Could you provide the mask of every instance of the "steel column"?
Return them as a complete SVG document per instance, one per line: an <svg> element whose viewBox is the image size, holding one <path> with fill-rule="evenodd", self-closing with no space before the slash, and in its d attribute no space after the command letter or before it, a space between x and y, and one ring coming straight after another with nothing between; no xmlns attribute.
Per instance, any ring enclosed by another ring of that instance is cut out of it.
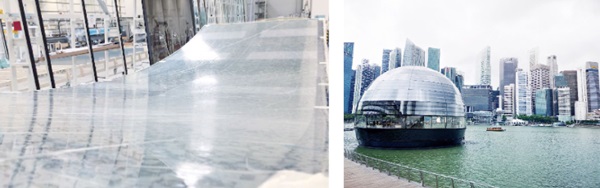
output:
<svg viewBox="0 0 600 188"><path fill-rule="evenodd" d="M191 9L192 25L192 39L194 35L195 37L196 31L196 19L195 19L196 17L194 11L195 7L194 6L194 1L196 0L189 0ZM188 42L190 41L185 41ZM191 41L191 38L190 39Z"/></svg>
<svg viewBox="0 0 600 188"><path fill-rule="evenodd" d="M141 0L142 4L142 10L144 17L144 26L146 34L146 42L148 50L148 54L149 64L152 65L156 62L153 62L153 53L152 51L153 41L149 39L151 39L151 35L153 35L149 32L148 21L148 17L149 17L147 9L148 9L147 0ZM134 55L134 60L135 58L135 53ZM135 45L135 41L134 39L134 43ZM134 48L135 50L135 46L134 44Z"/></svg>
<svg viewBox="0 0 600 188"><path fill-rule="evenodd" d="M37 73L37 68L36 66L32 48L31 43L31 39L29 33L28 23L25 12L24 7L23 0L18 0L21 18L25 36L26 41L27 45L29 58L30 60L31 68L35 85L36 86L36 90L40 90L40 85Z"/></svg>
<svg viewBox="0 0 600 188"><path fill-rule="evenodd" d="M53 88L56 88L55 83L51 60L48 50L47 41L44 25L43 17L42 16L41 9L39 4L39 0L35 0L36 9L37 11L39 24L40 30L41 32L45 55L48 68L49 75L52 89Z"/></svg>
<svg viewBox="0 0 600 188"><path fill-rule="evenodd" d="M126 61L126 55L124 50L124 46L122 38L121 22L120 21L119 6L117 0L114 0L115 9L117 22L119 33L119 40L122 54L124 66L125 74L126 76L128 73ZM134 21L133 25L135 26L135 21ZM135 45L132 47L135 48ZM133 54L134 56L135 59L135 54ZM135 1L134 3L136 3ZM135 20L135 18L133 19Z"/></svg>
<svg viewBox="0 0 600 188"><path fill-rule="evenodd" d="M88 48L90 55L92 63L93 70L95 82L98 82L98 78L97 73L95 61L93 48L92 45L91 35L89 29L89 22L88 20L86 7L85 0L81 0L82 4L84 18L84 22L86 33L87 38ZM105 33L106 35L106 30Z"/></svg>

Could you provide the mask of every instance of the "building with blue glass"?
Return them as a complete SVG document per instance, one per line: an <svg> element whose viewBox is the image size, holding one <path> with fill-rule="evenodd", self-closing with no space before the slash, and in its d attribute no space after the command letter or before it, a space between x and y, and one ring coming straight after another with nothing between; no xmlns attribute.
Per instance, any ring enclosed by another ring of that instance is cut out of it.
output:
<svg viewBox="0 0 600 188"><path fill-rule="evenodd" d="M389 49L384 49L383 52L382 56L381 73L382 74L388 71L390 67L390 53L393 51Z"/></svg>
<svg viewBox="0 0 600 188"><path fill-rule="evenodd" d="M464 79L463 75L459 74L456 69L455 67L445 67L440 70L441 74L442 74L452 81L457 88L458 88L460 92L462 92L462 88L464 84Z"/></svg>
<svg viewBox="0 0 600 188"><path fill-rule="evenodd" d="M457 74L456 72L456 68L454 67L445 67L440 70L441 74L442 74L452 81L455 82L455 78Z"/></svg>
<svg viewBox="0 0 600 188"><path fill-rule="evenodd" d="M518 65L518 59L516 58L502 58L500 61L500 73L499 71L500 79L500 84L499 86L501 95L503 95L503 90L504 86L512 84L515 84L516 78L516 73Z"/></svg>
<svg viewBox="0 0 600 188"><path fill-rule="evenodd" d="M575 70L564 70L566 71L561 71L561 73L564 77L567 83L567 87L569 88L569 93L570 97L569 102L570 100L570 108L571 116L575 116L575 103L578 99L578 91L577 86L578 88L577 81L577 71Z"/></svg>
<svg viewBox="0 0 600 188"><path fill-rule="evenodd" d="M564 75L562 74L564 73L560 73L556 75L554 75L554 77L555 87L558 88L564 87L568 87L568 84L566 79Z"/></svg>
<svg viewBox="0 0 600 188"><path fill-rule="evenodd" d="M598 69L598 63L596 62L586 62L586 80L588 104L588 112L591 112L595 110L600 109L600 87Z"/></svg>
<svg viewBox="0 0 600 188"><path fill-rule="evenodd" d="M399 48L394 48L390 54L389 62L388 71L402 66L401 61L402 63L402 56L401 49Z"/></svg>
<svg viewBox="0 0 600 188"><path fill-rule="evenodd" d="M461 92L465 106L470 107L472 111L485 111L492 112L494 108L492 105L495 96L492 95L493 90L490 85L466 85L462 88L462 92Z"/></svg>
<svg viewBox="0 0 600 188"><path fill-rule="evenodd" d="M440 67L439 68L440 60L440 49L438 48L430 48L432 47L428 48L428 54L427 67L435 71L439 71Z"/></svg>
<svg viewBox="0 0 600 188"><path fill-rule="evenodd" d="M352 91L354 87L352 83L353 82L354 72L352 68L353 62L353 51L354 43L352 42L347 42L345 43L344 44L344 114L348 114L352 113L353 95L351 95Z"/></svg>
<svg viewBox="0 0 600 188"><path fill-rule="evenodd" d="M535 106L535 115L550 116L554 115L553 114L553 90L548 88L541 88L543 89L538 89L535 94L536 95Z"/></svg>

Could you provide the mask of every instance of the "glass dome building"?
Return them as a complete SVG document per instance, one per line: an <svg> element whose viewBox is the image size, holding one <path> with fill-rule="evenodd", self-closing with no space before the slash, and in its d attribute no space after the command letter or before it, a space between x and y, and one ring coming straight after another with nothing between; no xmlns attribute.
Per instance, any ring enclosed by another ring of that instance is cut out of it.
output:
<svg viewBox="0 0 600 188"><path fill-rule="evenodd" d="M365 92L361 99L355 112L355 132L360 145L367 147L402 148L429 147L435 147L461 144L464 139L465 126L464 109L464 104L460 93L451 80L438 72L419 66L407 66L394 69L378 77Z"/></svg>

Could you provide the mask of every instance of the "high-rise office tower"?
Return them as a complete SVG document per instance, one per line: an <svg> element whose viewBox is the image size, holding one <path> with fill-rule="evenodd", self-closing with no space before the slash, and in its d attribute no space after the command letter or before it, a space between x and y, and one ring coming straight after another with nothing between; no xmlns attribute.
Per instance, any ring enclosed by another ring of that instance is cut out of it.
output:
<svg viewBox="0 0 600 188"><path fill-rule="evenodd" d="M464 85L464 78L463 73L459 72L458 72L455 78L455 86L460 90L458 91L462 93L462 89Z"/></svg>
<svg viewBox="0 0 600 188"><path fill-rule="evenodd" d="M553 98L552 93L553 95L552 89L546 88L541 88L543 89L539 89L536 91L535 112L536 115L548 116L552 116L552 111L553 105L552 100Z"/></svg>
<svg viewBox="0 0 600 188"><path fill-rule="evenodd" d="M575 70L564 70L566 71L561 71L561 73L564 77L564 78L567 83L567 87L569 88L571 113L571 116L575 116L575 103L578 99L578 94L577 75L577 71Z"/></svg>
<svg viewBox="0 0 600 188"><path fill-rule="evenodd" d="M440 65L440 49L438 48L430 48L432 47L428 48L428 54L427 67L437 72L438 71L440 70L439 63Z"/></svg>
<svg viewBox="0 0 600 188"><path fill-rule="evenodd" d="M457 71L455 67L445 67L440 70L441 74L445 75L448 79L450 79L459 90L460 91L462 91L462 88L464 84L464 78L461 73L460 75Z"/></svg>
<svg viewBox="0 0 600 188"><path fill-rule="evenodd" d="M530 86L532 94L536 94L532 96L532 104L535 104L534 105L532 109L537 115L536 107L537 109L536 97L538 96L537 94L537 90L544 88L548 88L550 87L549 80L549 68L547 65L539 64L535 64L530 71Z"/></svg>
<svg viewBox="0 0 600 188"><path fill-rule="evenodd" d="M355 104L354 96L355 94L356 72L355 70L352 70L351 82L350 85L351 85L349 95L349 99L347 108L347 110L345 105L344 108L345 106L344 113L346 114L350 114L354 113L353 109ZM346 100L345 103L346 105Z"/></svg>
<svg viewBox="0 0 600 188"><path fill-rule="evenodd" d="M352 113L356 112L356 109L362 95L361 90L362 86L363 74L363 67L362 65L358 65L355 71L355 74L354 79L355 77L353 93L352 106Z"/></svg>
<svg viewBox="0 0 600 188"><path fill-rule="evenodd" d="M537 47L533 48L529 51L529 63L530 71L533 67L533 66L539 63L539 48Z"/></svg>
<svg viewBox="0 0 600 188"><path fill-rule="evenodd" d="M581 68L577 70L577 82L578 98L576 102L575 103L575 119L578 120L587 120L588 104L588 98L586 75L586 69Z"/></svg>
<svg viewBox="0 0 600 188"><path fill-rule="evenodd" d="M353 111L355 110L356 106L360 100L360 99L364 93L373 81L379 76L381 71L381 67L377 65L373 65L369 63L369 60L365 59L363 59L361 64L357 67L356 72L355 87L353 103L354 103L353 107Z"/></svg>
<svg viewBox="0 0 600 188"><path fill-rule="evenodd" d="M516 75L515 92L515 114L518 115L532 115L531 92L528 82L528 72L524 71L521 69L517 69Z"/></svg>
<svg viewBox="0 0 600 188"><path fill-rule="evenodd" d="M514 84L510 84L503 87L503 103L502 101L503 107L502 109L504 114L505 115L509 117L514 117L514 103L515 89L514 91L515 86Z"/></svg>
<svg viewBox="0 0 600 188"><path fill-rule="evenodd" d="M557 90L558 106L558 117L559 121L565 122L567 121L571 121L571 108L570 93L570 89L567 87L562 87L555 89Z"/></svg>
<svg viewBox="0 0 600 188"><path fill-rule="evenodd" d="M568 87L568 83L566 79L566 78L562 72L561 73L555 74L554 78L555 82L555 87L558 88L564 87Z"/></svg>
<svg viewBox="0 0 600 188"><path fill-rule="evenodd" d="M600 86L598 72L598 63L596 62L586 62L586 75L588 104L588 112L592 112L594 110L600 109Z"/></svg>
<svg viewBox="0 0 600 188"><path fill-rule="evenodd" d="M402 66L425 66L425 53L420 47L416 46L413 42L408 39L406 41L404 52L404 62L403 60Z"/></svg>
<svg viewBox="0 0 600 188"><path fill-rule="evenodd" d="M549 66L550 72L550 79L549 77L550 83L550 87L552 88L556 88L555 83L555 75L558 74L558 69L557 60L555 55L552 55L547 58L547 65Z"/></svg>
<svg viewBox="0 0 600 188"><path fill-rule="evenodd" d="M455 67L445 67L440 70L441 74L445 75L447 78L454 82L455 80L456 74L457 76L456 69Z"/></svg>
<svg viewBox="0 0 600 188"><path fill-rule="evenodd" d="M390 53L393 51L389 49L383 49L382 59L382 63L381 68L382 68L381 73L382 74L388 71L389 70L390 58Z"/></svg>
<svg viewBox="0 0 600 188"><path fill-rule="evenodd" d="M489 85L465 85L462 89L462 97L465 105L471 107L473 111L487 111L492 112L494 109L492 103L495 97L496 96L492 96L492 87Z"/></svg>
<svg viewBox="0 0 600 188"><path fill-rule="evenodd" d="M500 86L499 84L500 89L504 88L504 86L511 84L515 84L515 80L516 72L518 66L518 62L517 58L502 58L500 61L500 73L499 71L500 79ZM501 91L501 95L503 95L503 91Z"/></svg>
<svg viewBox="0 0 600 188"><path fill-rule="evenodd" d="M401 54L401 50L400 48L396 48L392 50L389 57L389 65L387 69L388 71L401 66L401 61L402 57Z"/></svg>
<svg viewBox="0 0 600 188"><path fill-rule="evenodd" d="M418 61L419 63L418 64L422 66L426 66L426 52L420 48L418 48L419 50L419 61Z"/></svg>
<svg viewBox="0 0 600 188"><path fill-rule="evenodd" d="M352 104L353 97L350 92L354 89L352 84L353 80L352 79L354 76L354 72L352 68L353 62L353 51L354 43L352 42L345 42L344 45L344 113L348 114L352 113Z"/></svg>
<svg viewBox="0 0 600 188"><path fill-rule="evenodd" d="M480 75L479 73L480 79L480 85L491 85L491 73L490 54L490 46L487 46L481 51L479 55L480 69Z"/></svg>
<svg viewBox="0 0 600 188"><path fill-rule="evenodd" d="M554 78L555 86L555 87L553 90L553 114L554 116L558 116L560 112L558 111L560 110L559 107L559 97L558 93L560 88L566 88L568 91L568 85L564 76L562 73L560 73L550 78ZM569 97L571 96L566 96Z"/></svg>

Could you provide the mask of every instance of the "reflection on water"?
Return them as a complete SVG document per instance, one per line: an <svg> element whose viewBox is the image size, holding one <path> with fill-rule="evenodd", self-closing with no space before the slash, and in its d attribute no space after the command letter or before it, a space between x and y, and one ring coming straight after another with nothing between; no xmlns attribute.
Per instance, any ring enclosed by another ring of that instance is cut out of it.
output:
<svg viewBox="0 0 600 188"><path fill-rule="evenodd" d="M600 154L600 129L555 127L508 127L506 132L485 132L486 126L469 126L465 134L465 141L462 146L443 148L412 150L388 150L357 147L354 131L345 132L345 147L370 156L416 168L501 187L600 187Z"/></svg>

